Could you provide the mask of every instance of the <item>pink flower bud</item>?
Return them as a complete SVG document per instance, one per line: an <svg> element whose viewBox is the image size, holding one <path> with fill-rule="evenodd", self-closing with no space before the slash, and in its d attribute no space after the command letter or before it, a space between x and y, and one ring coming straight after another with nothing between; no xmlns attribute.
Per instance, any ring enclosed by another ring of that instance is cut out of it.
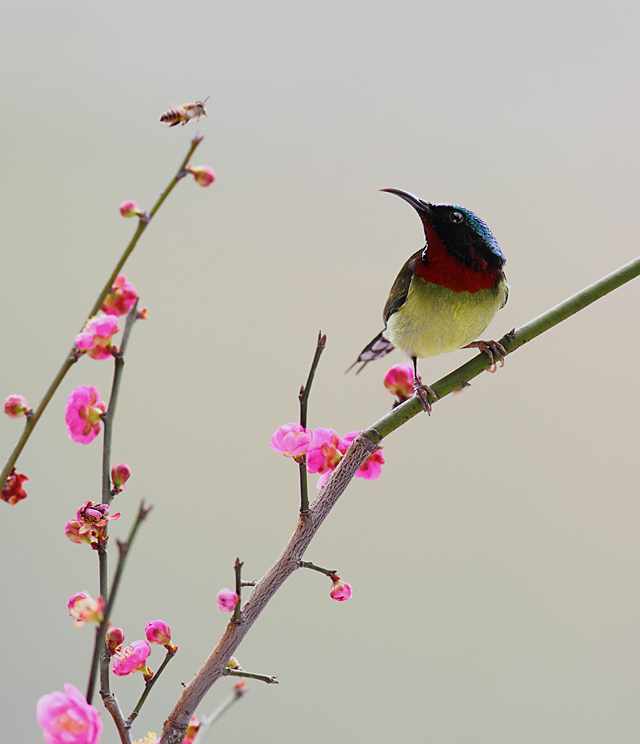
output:
<svg viewBox="0 0 640 744"><path fill-rule="evenodd" d="M152 673L146 668L146 661L151 651L149 643L145 640L138 640L115 654L113 658L113 672L118 676L126 676L138 671L142 672L144 676L148 676Z"/></svg>
<svg viewBox="0 0 640 744"><path fill-rule="evenodd" d="M76 621L76 626L80 627L85 625L88 622L93 622L100 623L103 618L104 599L100 596L95 600L87 592L80 592L70 597L68 601L68 607L69 613Z"/></svg>
<svg viewBox="0 0 640 744"><path fill-rule="evenodd" d="M237 604L240 600L240 598L236 592L224 587L217 595L217 609L221 612L232 612Z"/></svg>
<svg viewBox="0 0 640 744"><path fill-rule="evenodd" d="M91 544L93 541L90 532L90 528L81 521L76 519L71 519L66 525L64 529L65 535L73 542L78 544L85 543Z"/></svg>
<svg viewBox="0 0 640 744"><path fill-rule="evenodd" d="M65 684L65 693L55 692L43 696L38 700L36 713L37 721L43 731L47 744L98 744L102 730L102 723L99 712L93 706L88 703L82 693L73 684Z"/></svg>
<svg viewBox="0 0 640 744"><path fill-rule="evenodd" d="M413 369L411 364L399 364L389 369L384 378L384 386L401 402L409 399L414 395L413 380ZM420 373L418 373L419 378L421 379Z"/></svg>
<svg viewBox="0 0 640 744"><path fill-rule="evenodd" d="M79 350L88 354L91 358L98 359L102 359L111 358L114 347L112 343L112 336L119 331L117 316L113 315L102 314L91 317L86 323L82 332L75 337L75 342Z"/></svg>
<svg viewBox="0 0 640 744"><path fill-rule="evenodd" d="M280 452L287 457L298 457L306 453L313 435L311 431L303 427L298 423L291 423L281 426L271 437L270 446L274 451Z"/></svg>
<svg viewBox="0 0 640 744"><path fill-rule="evenodd" d="M214 182L216 175L212 168L205 165L194 167L188 164L187 170L192 173L196 182L203 187L207 187Z"/></svg>
<svg viewBox="0 0 640 744"><path fill-rule="evenodd" d="M4 410L5 414L12 418L18 418L27 414L32 409L30 409L26 400L22 395L9 395L4 402Z"/></svg>
<svg viewBox="0 0 640 744"><path fill-rule="evenodd" d="M193 744L198 731L200 727L200 723L196 716L192 715L185 733L185 737L182 744Z"/></svg>
<svg viewBox="0 0 640 744"><path fill-rule="evenodd" d="M121 628L112 626L107 629L105 640L107 646L111 654L113 654L118 651L125 639L124 631Z"/></svg>
<svg viewBox="0 0 640 744"><path fill-rule="evenodd" d="M120 214L124 217L128 218L140 215L142 212L135 201L130 200L126 200L121 203L119 208Z"/></svg>
<svg viewBox="0 0 640 744"><path fill-rule="evenodd" d="M107 409L106 404L100 400L100 394L97 388L90 386L82 386L73 389L68 400L65 416L65 421L70 438L75 442L86 444L90 443L96 437L100 430L101 418Z"/></svg>
<svg viewBox="0 0 640 744"><path fill-rule="evenodd" d="M352 587L348 583L341 581L337 576L335 581L334 580L332 588L330 592L330 596L333 600L342 602L350 599L352 594Z"/></svg>
<svg viewBox="0 0 640 744"><path fill-rule="evenodd" d="M127 315L137 300L138 294L133 284L126 279L125 275L119 274L114 281L112 286L111 293L107 295L100 309L108 315L117 316Z"/></svg>
<svg viewBox="0 0 640 744"><path fill-rule="evenodd" d="M10 474L7 478L6 483L0 495L0 499L12 505L16 504L28 496L22 487L22 484L30 479L25 474L19 473L13 468Z"/></svg>
<svg viewBox="0 0 640 744"><path fill-rule="evenodd" d="M147 623L145 630L146 637L149 642L152 643L165 646L170 645L171 639L171 633L170 626L162 620L154 620Z"/></svg>
<svg viewBox="0 0 640 744"><path fill-rule="evenodd" d="M111 477L114 488L117 492L122 491L131 474L129 466L124 463L119 463L114 465L111 471Z"/></svg>

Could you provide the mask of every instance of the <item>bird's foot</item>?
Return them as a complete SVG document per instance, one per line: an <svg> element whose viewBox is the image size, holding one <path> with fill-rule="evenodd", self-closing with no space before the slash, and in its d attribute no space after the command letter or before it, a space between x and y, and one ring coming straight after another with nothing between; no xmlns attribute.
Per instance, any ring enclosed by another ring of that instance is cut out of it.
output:
<svg viewBox="0 0 640 744"><path fill-rule="evenodd" d="M432 406L427 396L431 395L435 403L438 399L438 397L432 389L424 384L418 379L414 379L413 384L414 390L417 397L420 401L425 412L430 415L432 408Z"/></svg>
<svg viewBox="0 0 640 744"><path fill-rule="evenodd" d="M492 340L488 341L484 341L479 341L473 342L462 348L476 348L481 352L486 353L489 357L490 361L490 365L487 371L493 374L497 369L497 365L496 361L500 361L500 367L504 366L505 357L507 353L504 347L498 342Z"/></svg>

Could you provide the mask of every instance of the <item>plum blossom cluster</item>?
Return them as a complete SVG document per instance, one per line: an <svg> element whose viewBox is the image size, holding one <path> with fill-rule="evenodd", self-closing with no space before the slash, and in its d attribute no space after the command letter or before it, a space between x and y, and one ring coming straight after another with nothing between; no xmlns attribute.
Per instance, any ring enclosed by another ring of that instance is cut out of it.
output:
<svg viewBox="0 0 640 744"><path fill-rule="evenodd" d="M146 679L153 677L153 672L147 668L146 662L151 652L151 644L163 645L172 654L178 651L178 647L171 644L171 628L165 621L158 619L148 622L145 628L145 639L133 641L130 645L123 648L124 634L121 629L112 629L118 631L117 638L109 645L109 633L107 633L107 641L113 660L113 673L118 676L127 676L136 672L141 672ZM116 645L116 640L120 640L120 644Z"/></svg>
<svg viewBox="0 0 640 744"><path fill-rule="evenodd" d="M64 531L66 536L73 542L78 544L85 543L93 545L100 539L104 539L104 528L110 521L118 519L121 515L118 513L110 515L110 505L98 503L87 500L78 510L75 518L70 520L65 526Z"/></svg>
<svg viewBox="0 0 640 744"><path fill-rule="evenodd" d="M38 700L36 713L37 721L43 731L44 738L47 744L98 744L103 726L99 713L96 708L89 704L82 693L72 684L64 684L65 693L57 691L43 696Z"/></svg>
<svg viewBox="0 0 640 744"><path fill-rule="evenodd" d="M308 473L318 473L320 477L316 486L320 489L338 464L355 438L360 434L361 430L350 432L341 438L333 429L317 428L313 431L307 429L296 423L290 423L280 427L271 437L270 446L274 451L281 452L284 456L295 458L299 463L302 456L306 454L306 464ZM356 473L356 477L372 480L378 478L381 473L381 467L385 461L380 448L370 455Z"/></svg>

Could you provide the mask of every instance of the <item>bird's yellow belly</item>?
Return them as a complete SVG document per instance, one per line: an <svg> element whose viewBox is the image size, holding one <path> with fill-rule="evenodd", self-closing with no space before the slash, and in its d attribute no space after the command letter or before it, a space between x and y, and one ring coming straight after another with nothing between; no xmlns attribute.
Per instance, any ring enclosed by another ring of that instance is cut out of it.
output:
<svg viewBox="0 0 640 744"><path fill-rule="evenodd" d="M431 283L414 279L411 283L405 304L390 316L383 335L397 347L413 357L422 358L456 350L479 338L499 309L505 304L507 293L506 281L502 280L496 288L481 290L475 293L457 292Z"/></svg>

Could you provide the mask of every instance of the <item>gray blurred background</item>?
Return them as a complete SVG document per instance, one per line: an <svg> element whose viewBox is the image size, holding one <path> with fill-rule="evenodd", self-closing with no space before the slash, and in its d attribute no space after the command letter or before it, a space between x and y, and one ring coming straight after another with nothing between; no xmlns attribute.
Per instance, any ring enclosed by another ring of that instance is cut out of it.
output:
<svg viewBox="0 0 640 744"><path fill-rule="evenodd" d="M637 204L639 189L638 2L273 2L0 2L2 273L0 398L20 392L35 406L64 358L100 288L136 227L117 212L124 198L149 208L181 162L196 129L206 136L193 161L213 166L219 178L208 190L184 180L153 221L125 269L150 317L133 330L117 416L113 456L130 464L134 475L114 506L123 514L111 533L124 538L141 497L155 506L132 553L113 620L135 641L150 618L169 621L181 651L155 689L132 734L156 731L229 620L215 610L216 592L233 581L233 560L240 555L248 578L258 578L273 563L296 524L298 499L296 466L267 447L272 431L297 417L297 392L307 373L319 328L329 337L311 398L309 424L346 432L373 424L392 403L381 379L399 352L355 376L343 372L380 328L386 294L403 261L424 243L420 223L410 206L378 189L400 187L431 201L460 203L488 222L507 257L511 297L486 334L497 338L638 255ZM519 351L499 370L408 423L385 442L386 465L378 482L354 481L306 554L308 559L337 570L355 587L351 602L331 602L329 581L317 573L299 571L280 591L236 654L244 668L278 676L278 688L250 681L250 693L221 720L211 740L278 742L427 742L431 744L636 743L639 735L640 634L638 462L638 284L632 282ZM0 504L3 554L1 716L4 741L42 741L34 716L36 699L71 682L84 690L94 629L73 627L65 602L76 591L97 592L97 558L88 548L65 540L62 529L85 499L99 500L101 441L83 447L68 440L62 417L71 388L92 383L108 396L113 364L83 359L66 378L19 461L30 497L16 507ZM157 120L166 108L209 95L208 119L169 130ZM431 383L473 355L465 350L422 362L423 377ZM140 675L112 681L126 714L143 688ZM0 429L3 462L23 426L3 416ZM226 697L232 683L225 679L207 695L198 713L209 713ZM105 711L104 744L118 741ZM163 653L156 647L148 665L157 670Z"/></svg>

